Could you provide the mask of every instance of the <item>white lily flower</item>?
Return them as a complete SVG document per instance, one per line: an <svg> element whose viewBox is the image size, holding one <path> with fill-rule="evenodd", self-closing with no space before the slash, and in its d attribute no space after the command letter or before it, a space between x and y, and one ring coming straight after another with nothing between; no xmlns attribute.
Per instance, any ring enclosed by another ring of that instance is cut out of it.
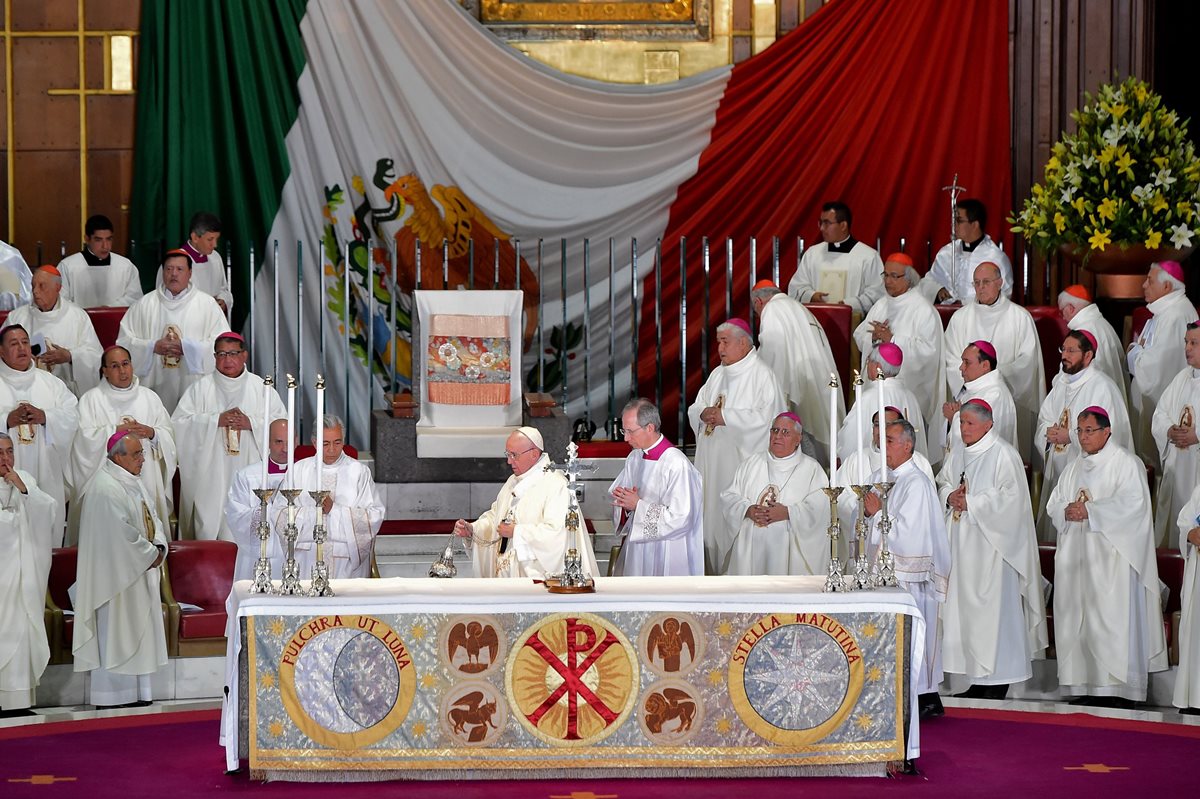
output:
<svg viewBox="0 0 1200 799"><path fill-rule="evenodd" d="M1171 171L1169 167L1159 170L1155 175L1155 185L1169 188L1177 179L1171 175Z"/></svg>
<svg viewBox="0 0 1200 799"><path fill-rule="evenodd" d="M1191 246L1192 236L1192 231L1188 228L1186 224L1180 224L1171 227L1172 234L1171 239L1172 246L1177 249L1182 249Z"/></svg>

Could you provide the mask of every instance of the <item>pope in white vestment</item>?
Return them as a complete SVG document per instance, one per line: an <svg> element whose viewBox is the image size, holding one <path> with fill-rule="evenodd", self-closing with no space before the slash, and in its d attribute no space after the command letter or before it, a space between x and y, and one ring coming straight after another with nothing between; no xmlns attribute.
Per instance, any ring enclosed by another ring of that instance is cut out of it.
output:
<svg viewBox="0 0 1200 799"><path fill-rule="evenodd" d="M956 373L960 375L962 384L951 400L943 404L941 417L936 426L929 431L932 462L939 463L955 446L961 446L960 424L957 414L962 404L972 398L984 399L992 409L994 427L998 436L1017 446L1017 408L1008 387L996 366L995 349L987 341L976 341L964 347Z"/></svg>
<svg viewBox="0 0 1200 799"><path fill-rule="evenodd" d="M82 308L105 307L127 307L138 301L143 295L138 269L129 259L112 251L114 235L112 223L106 216L94 215L85 222L85 244L82 250L59 261L58 268L63 280L63 296Z"/></svg>
<svg viewBox="0 0 1200 799"><path fill-rule="evenodd" d="M544 442L537 429L522 427L510 434L506 442L505 456L513 472L501 488L490 508L474 522L456 521L453 533L469 540L475 577L524 577L538 579L563 572L566 549L575 548L582 559L584 572L593 576L598 574L594 553L585 527L581 525L573 542L567 539L566 518L570 504L570 493L563 472L553 469L549 457L543 452ZM506 551L500 552L502 539L508 539Z"/></svg>
<svg viewBox="0 0 1200 799"><path fill-rule="evenodd" d="M1186 364L1184 348L1187 325L1198 320L1197 312L1184 292L1184 274L1181 266L1172 260L1153 265L1143 285L1144 296L1153 315L1130 346L1126 357L1130 375L1130 408L1137 454L1153 466L1159 467L1159 449L1152 434L1152 420L1157 403L1171 381Z"/></svg>
<svg viewBox="0 0 1200 799"><path fill-rule="evenodd" d="M874 345L888 343L897 345L904 354L904 363L898 375L920 400L923 419L927 427L941 419L941 405L945 398L945 364L942 352L944 337L940 316L928 299L914 289L920 279L912 265L912 258L902 253L895 253L888 256L884 265L883 282L887 294L874 304L853 334L861 355L862 371L866 371L868 357Z"/></svg>
<svg viewBox="0 0 1200 799"><path fill-rule="evenodd" d="M959 412L963 446L951 450L937 478L939 497L946 506L944 519L949 538L952 564L943 615L942 666L947 673L966 675L973 685L968 697L1003 698L1009 685L1032 677L1031 659L1042 657L1048 644L1045 603L1029 492L1022 460L1012 445L998 436L992 426L990 408L979 399L966 403Z"/></svg>
<svg viewBox="0 0 1200 799"><path fill-rule="evenodd" d="M776 417L771 426L768 452L754 454L738 467L731 485L722 494L722 504L733 542L726 574L735 575L824 575L828 567L830 546L826 530L828 519L828 497L822 490L829 481L819 462L799 451L803 429L795 414L788 412Z"/></svg>
<svg viewBox="0 0 1200 799"><path fill-rule="evenodd" d="M370 576L375 538L382 524L385 508L368 467L344 453L344 422L336 416L325 414L320 457L307 458L295 463L288 485L305 490L298 501L297 524L299 539L296 546L296 556L302 579L310 574L316 557L313 535L316 519L316 505L308 492L316 490L318 463L321 490L331 492L324 504L324 524L327 536L323 554L332 579ZM276 520L277 526L283 525L282 509Z"/></svg>
<svg viewBox="0 0 1200 799"><path fill-rule="evenodd" d="M955 239L939 250L929 271L921 282L920 290L931 302L968 304L976 295L976 288L973 281L976 268L983 263L992 263L998 267L1002 281L1001 290L1005 297L1011 297L1013 283L1011 263L1003 251L984 231L988 219L985 205L977 199L964 199L955 204Z"/></svg>
<svg viewBox="0 0 1200 799"><path fill-rule="evenodd" d="M1179 628L1179 660L1172 703L1192 715L1200 715L1200 565L1200 485L1177 516L1178 546L1186 562L1181 597L1181 618Z"/></svg>
<svg viewBox="0 0 1200 799"><path fill-rule="evenodd" d="M1045 511L1046 503L1067 463L1079 456L1081 451L1074 421L1079 412L1092 405L1110 409L1110 419L1113 443L1132 451L1132 430L1121 391L1108 376L1097 369L1093 360L1095 343L1086 331L1072 331L1063 342L1060 374L1042 405L1035 437L1035 464L1041 459L1043 476L1037 526L1039 539L1054 542L1054 526Z"/></svg>
<svg viewBox="0 0 1200 799"><path fill-rule="evenodd" d="M178 460L174 429L170 417L156 393L141 386L135 376L128 350L114 345L103 354L103 376L100 385L81 396L78 407L79 427L72 443L67 477L70 503L67 518L67 544L74 546L78 540L80 499L107 456L107 441L114 432L126 431L138 436L142 441L145 463L138 476L152 501L152 511L169 525L173 506L172 487Z"/></svg>
<svg viewBox="0 0 1200 799"><path fill-rule="evenodd" d="M238 548L233 580L253 580L255 565L262 548L257 528L260 517L261 503L254 491L261 488L278 489L287 475L288 467L287 451L291 444L286 419L276 419L270 424L268 445L269 454L266 460L266 479L264 484L262 461L245 466L234 475L224 508L226 523ZM267 519L272 531L267 543L267 556L270 561L272 576L282 575L287 546L276 523L281 509L286 509L286 500L276 492L269 499Z"/></svg>
<svg viewBox="0 0 1200 799"><path fill-rule="evenodd" d="M121 322L117 342L129 351L142 384L158 393L168 411L172 413L186 388L214 370L213 347L216 337L226 330L228 323L214 299L189 283L190 260L180 251L170 251L164 258L165 285L146 295L128 310Z"/></svg>
<svg viewBox="0 0 1200 799"><path fill-rule="evenodd" d="M1197 425L1200 420L1200 328L1189 328L1186 333L1185 354L1188 365L1178 373L1158 399L1152 422L1152 431L1163 466L1158 485L1155 520L1155 544L1160 547L1170 545L1175 522L1182 508L1200 482L1200 439L1197 435Z"/></svg>
<svg viewBox="0 0 1200 799"><path fill-rule="evenodd" d="M29 708L35 703L36 688L50 657L44 617L46 591L51 561L53 498L38 489L35 479L29 473L13 468L14 456L13 443L7 433L0 433L0 630L5 631L0 637L0 710L9 711Z"/></svg>
<svg viewBox="0 0 1200 799"><path fill-rule="evenodd" d="M110 441L109 456L83 495L77 580L72 589L75 618L72 646L75 672L89 672L90 703L100 707L152 700L150 676L167 663L166 641L160 593L161 566L166 557L167 538L163 522L154 515L137 472L141 464L141 442L136 436L115 434Z"/></svg>
<svg viewBox="0 0 1200 799"><path fill-rule="evenodd" d="M97 385L101 351L101 347L90 317L82 308L61 297L62 281L54 267L40 267L33 276L33 303L13 310L5 321L6 325L18 324L25 328L37 353L35 360L37 366L61 379L77 397Z"/></svg>
<svg viewBox="0 0 1200 799"><path fill-rule="evenodd" d="M248 356L243 337L227 331L216 339L214 349L217 370L203 377L186 390L172 416L178 447L187 456L180 461L181 492L178 517L180 538L201 540L232 540L222 509L235 472L249 464L261 462L267 455L262 449L264 419L284 418L287 412L276 390L265 388L263 379L246 369ZM269 404L267 416L263 415L264 397Z"/></svg>
<svg viewBox="0 0 1200 799"><path fill-rule="evenodd" d="M711 372L688 411L689 421L697 440L695 462L702 477L704 492L705 568L706 574L723 574L731 543L721 504L721 492L730 485L738 465L753 453L765 450L771 420L786 409L783 396L775 376L758 356L750 339L749 326L744 320L733 319L717 327L717 342L721 364Z"/></svg>
<svg viewBox="0 0 1200 799"><path fill-rule="evenodd" d="M1143 463L1138 457L1111 441L1105 409L1088 408L1077 417L1083 454L1068 464L1049 499L1046 509L1057 529L1053 612L1059 684L1064 693L1145 701L1149 672L1168 668L1149 495Z"/></svg>
<svg viewBox="0 0 1200 799"><path fill-rule="evenodd" d="M804 305L784 294L771 281L760 281L752 293L752 302L760 318L758 355L766 366L773 372L781 388L788 409L806 421L809 434L819 446L817 456L823 459L828 454L830 418L828 382L837 369L826 334L818 321ZM846 412L842 392L836 394L836 412L840 418Z"/></svg>
<svg viewBox="0 0 1200 799"><path fill-rule="evenodd" d="M63 540L65 517L66 487L65 477L71 444L78 428L77 399L60 379L34 366L29 340L23 328L13 325L0 330L0 411L6 418L5 426L14 443L16 467L33 475L41 489L56 500L52 521L55 546L60 546Z"/></svg>
<svg viewBox="0 0 1200 799"><path fill-rule="evenodd" d="M824 203L819 220L822 242L805 250L797 269L788 286L788 294L801 302L848 304L855 314L862 315L883 295L882 275L883 264L877 251L854 238L850 233L851 217L850 210L843 202Z"/></svg>
<svg viewBox="0 0 1200 799"><path fill-rule="evenodd" d="M1129 377L1125 362L1125 351L1119 336L1091 299L1091 294L1083 285L1072 285L1063 290L1058 296L1058 307L1070 330L1087 330L1096 340L1096 353L1093 365L1110 378L1121 391L1127 405Z"/></svg>
<svg viewBox="0 0 1200 799"><path fill-rule="evenodd" d="M1017 448L1024 459L1029 459L1032 451L1031 444L1038 413L1046 394L1046 380L1040 340L1032 317L1026 309L1013 303L999 292L999 269L995 264L986 263L975 269L975 279L978 285L976 300L965 305L952 316L945 332L944 356L950 396L955 396L963 382L959 371L954 368L967 345L977 340L989 341L995 349L998 369L1008 386L1017 409Z"/></svg>
<svg viewBox="0 0 1200 799"><path fill-rule="evenodd" d="M608 489L613 498L614 525L622 539L619 557L613 572L614 576L667 576L704 575L703 498L700 474L684 453L670 443L660 432L661 418L657 408L647 400L639 398L628 403L622 413L623 437L634 449L626 458L621 472Z"/></svg>
<svg viewBox="0 0 1200 799"><path fill-rule="evenodd" d="M838 457L844 462L851 454L869 446L872 435L871 427L867 421L881 406L896 408L913 427L916 435L916 452L928 458L929 452L922 404L899 375L906 356L895 343L876 344L868 352L864 386L856 389L856 398L845 418L838 433ZM879 397L881 390L883 394L882 403Z"/></svg>

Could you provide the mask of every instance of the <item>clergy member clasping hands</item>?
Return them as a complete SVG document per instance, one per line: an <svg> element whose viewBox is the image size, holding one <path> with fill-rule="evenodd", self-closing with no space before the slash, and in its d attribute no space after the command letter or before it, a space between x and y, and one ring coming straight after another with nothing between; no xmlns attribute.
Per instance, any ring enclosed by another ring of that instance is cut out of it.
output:
<svg viewBox="0 0 1200 799"><path fill-rule="evenodd" d="M12 428L23 424L34 425L44 425L46 422L46 417L43 410L25 401L21 401L9 414L7 420L7 427Z"/></svg>
<svg viewBox="0 0 1200 799"><path fill-rule="evenodd" d="M1067 504L1064 510L1064 516L1067 521L1076 522L1087 521L1088 517L1085 500L1077 500Z"/></svg>
<svg viewBox="0 0 1200 799"><path fill-rule="evenodd" d="M218 427L227 428L242 431L248 431L252 429L251 421L247 415L238 408L234 407L221 413L218 418Z"/></svg>
<svg viewBox="0 0 1200 799"><path fill-rule="evenodd" d="M628 511L634 511L640 499L639 491L637 486L628 487L618 486L613 489L611 493L614 499L614 504Z"/></svg>

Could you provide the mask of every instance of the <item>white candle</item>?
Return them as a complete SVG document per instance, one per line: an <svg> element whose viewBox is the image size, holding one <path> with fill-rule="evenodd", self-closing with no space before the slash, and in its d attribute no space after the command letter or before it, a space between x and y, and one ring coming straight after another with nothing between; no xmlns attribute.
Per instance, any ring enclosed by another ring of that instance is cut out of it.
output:
<svg viewBox="0 0 1200 799"><path fill-rule="evenodd" d="M885 379L883 373L877 373L879 400L878 420L881 457L881 482L888 483L888 466L886 462L886 418L884 398L884 383Z"/></svg>
<svg viewBox="0 0 1200 799"><path fill-rule="evenodd" d="M321 472L323 461L323 434L325 381L323 377L318 373L316 388L316 413L314 423L316 436L316 467L314 471L314 482L313 491L321 491Z"/></svg>
<svg viewBox="0 0 1200 799"><path fill-rule="evenodd" d="M270 394L273 389L273 381L268 376L264 382L262 429L261 440L261 452L263 457L261 475L261 488L267 488L269 448L269 430L271 421L269 417L270 411Z"/></svg>
<svg viewBox="0 0 1200 799"><path fill-rule="evenodd" d="M832 372L829 385L830 391L830 401L829 424L830 428L829 443L829 486L833 487L833 480L836 469L836 443L837 423L836 412L837 406L836 399L839 386L836 374Z"/></svg>
<svg viewBox="0 0 1200 799"><path fill-rule="evenodd" d="M864 468L865 468L863 451L864 429L863 416L864 412L862 398L864 384L861 376L856 369L854 376L856 420L857 443L856 447L857 459L857 465L855 477L856 484L861 485L865 482Z"/></svg>
<svg viewBox="0 0 1200 799"><path fill-rule="evenodd" d="M294 448L291 441L293 434L295 419L295 398L296 380L291 374L287 374L287 381L288 392L287 401L287 420L289 441L287 462L288 470L288 485L294 488L293 476L294 456Z"/></svg>

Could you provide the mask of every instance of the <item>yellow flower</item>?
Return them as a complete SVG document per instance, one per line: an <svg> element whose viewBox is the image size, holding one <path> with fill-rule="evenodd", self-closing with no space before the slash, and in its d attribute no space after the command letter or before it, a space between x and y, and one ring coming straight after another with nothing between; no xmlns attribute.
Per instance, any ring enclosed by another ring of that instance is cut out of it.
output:
<svg viewBox="0 0 1200 799"><path fill-rule="evenodd" d="M1115 220L1117 204L1112 198L1105 198L1100 204L1097 209L1097 213L1101 219L1111 220Z"/></svg>
<svg viewBox="0 0 1200 799"><path fill-rule="evenodd" d="M1097 155L1097 159L1100 164L1105 165L1109 164L1115 156L1116 152L1116 148L1112 145L1108 145Z"/></svg>
<svg viewBox="0 0 1200 799"><path fill-rule="evenodd" d="M1061 234L1064 232L1066 224L1066 217L1060 212L1056 212L1053 219L1056 229L1056 233Z"/></svg>
<svg viewBox="0 0 1200 799"><path fill-rule="evenodd" d="M1052 156L1046 164L1046 170L1047 174L1061 170L1061 162L1057 156Z"/></svg>
<svg viewBox="0 0 1200 799"><path fill-rule="evenodd" d="M1152 206L1152 211L1156 213L1169 209L1170 206L1168 202L1162 194L1158 192L1155 196Z"/></svg>
<svg viewBox="0 0 1200 799"><path fill-rule="evenodd" d="M1160 156L1152 158L1153 161L1160 170L1165 169L1170 165L1170 158Z"/></svg>
<svg viewBox="0 0 1200 799"><path fill-rule="evenodd" d="M1088 240L1091 249L1103 251L1107 244L1111 243L1110 232L1106 230L1097 229L1093 235Z"/></svg>
<svg viewBox="0 0 1200 799"><path fill-rule="evenodd" d="M1121 155L1117 160L1115 165L1119 174L1124 172L1132 180L1134 176L1131 166L1136 162L1128 152Z"/></svg>
<svg viewBox="0 0 1200 799"><path fill-rule="evenodd" d="M1135 98L1139 103L1143 103L1147 99L1148 93L1148 89L1144 83L1138 82L1134 89Z"/></svg>
<svg viewBox="0 0 1200 799"><path fill-rule="evenodd" d="M1084 216L1086 209L1086 201L1084 197L1080 196L1075 199L1071 204L1080 216Z"/></svg>
<svg viewBox="0 0 1200 799"><path fill-rule="evenodd" d="M1155 249L1159 247L1162 239L1162 233L1158 231L1151 231L1147 236L1144 243L1148 249Z"/></svg>
<svg viewBox="0 0 1200 799"><path fill-rule="evenodd" d="M1151 127L1153 119L1151 112L1146 111L1143 115L1138 125L1139 129L1145 130Z"/></svg>
<svg viewBox="0 0 1200 799"><path fill-rule="evenodd" d="M1127 106L1119 103L1110 107L1110 110L1114 119L1119 121L1121 118L1128 110Z"/></svg>

